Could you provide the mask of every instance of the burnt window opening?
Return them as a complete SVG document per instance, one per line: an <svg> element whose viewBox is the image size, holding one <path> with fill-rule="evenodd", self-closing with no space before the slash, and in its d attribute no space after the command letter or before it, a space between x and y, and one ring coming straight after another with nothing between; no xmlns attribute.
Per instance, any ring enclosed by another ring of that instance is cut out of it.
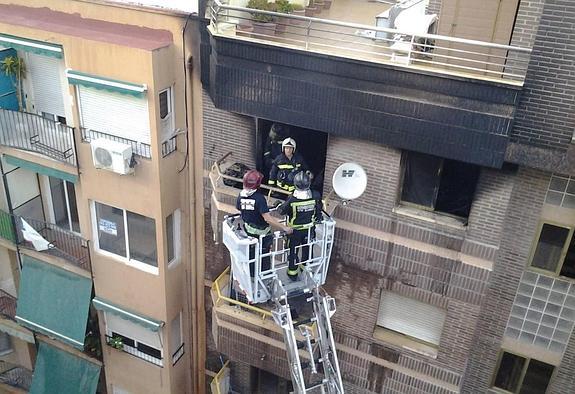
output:
<svg viewBox="0 0 575 394"><path fill-rule="evenodd" d="M420 153L409 152L404 155L404 164L403 183L401 195L401 202L416 206L427 210L439 212L463 218L468 218L476 188L480 170L479 166Z"/></svg>
<svg viewBox="0 0 575 394"><path fill-rule="evenodd" d="M262 119L257 119L256 126L256 144L257 148L256 157L256 161L257 169L264 174L265 182L268 180L271 168L271 164L276 155L282 154L281 147L281 141L286 138L291 137L296 141L297 146L296 150L303 158L313 175L313 179L311 188L321 193L323 192L324 174L327 149L328 134L324 132L303 128Z"/></svg>

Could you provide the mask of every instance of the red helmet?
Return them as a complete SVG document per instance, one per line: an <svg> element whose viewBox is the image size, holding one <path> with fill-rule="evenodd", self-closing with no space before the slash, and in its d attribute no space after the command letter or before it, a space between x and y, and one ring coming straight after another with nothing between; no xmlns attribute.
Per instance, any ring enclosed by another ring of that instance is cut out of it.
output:
<svg viewBox="0 0 575 394"><path fill-rule="evenodd" d="M261 185L263 178L263 174L256 170L249 170L244 174L243 179L243 185L244 189L256 189Z"/></svg>

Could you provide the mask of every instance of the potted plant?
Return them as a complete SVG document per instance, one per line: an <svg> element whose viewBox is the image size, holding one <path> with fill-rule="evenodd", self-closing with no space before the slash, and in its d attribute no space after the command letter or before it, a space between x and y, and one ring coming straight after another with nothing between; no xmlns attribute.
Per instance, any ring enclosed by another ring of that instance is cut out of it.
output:
<svg viewBox="0 0 575 394"><path fill-rule="evenodd" d="M24 60L16 56L6 56L0 63L0 68L5 74L5 75L9 76L17 92L17 97L19 109L21 112L23 108L22 80L25 78L26 70Z"/></svg>
<svg viewBox="0 0 575 394"><path fill-rule="evenodd" d="M271 36L275 35L276 25L274 22L274 18L270 15L255 12L252 13L253 27L253 33L259 35ZM275 11L275 4L270 3L266 0L249 0L247 7L253 9L257 10L270 11Z"/></svg>
<svg viewBox="0 0 575 394"><path fill-rule="evenodd" d="M108 338L107 344L116 349L121 350L123 349L123 342L122 338L118 336L116 336Z"/></svg>
<svg viewBox="0 0 575 394"><path fill-rule="evenodd" d="M292 13L293 15L304 16L306 15L305 8L303 5L299 4L292 4L293 9ZM291 23L294 25L304 25L306 21L295 19L291 19Z"/></svg>
<svg viewBox="0 0 575 394"><path fill-rule="evenodd" d="M285 14L291 14L294 10L294 6L287 0L276 0L275 4L277 9L277 12ZM290 18L278 18L277 22L276 31L282 33L286 32L288 24L290 23Z"/></svg>

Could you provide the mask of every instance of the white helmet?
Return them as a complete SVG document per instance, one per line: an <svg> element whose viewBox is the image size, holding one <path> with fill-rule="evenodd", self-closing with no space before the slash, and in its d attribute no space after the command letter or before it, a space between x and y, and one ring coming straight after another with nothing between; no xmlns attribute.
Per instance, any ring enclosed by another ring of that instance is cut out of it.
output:
<svg viewBox="0 0 575 394"><path fill-rule="evenodd" d="M296 147L296 142L294 139L287 137L289 138L285 138L282 143L282 152L283 152L285 147L292 147L295 153Z"/></svg>

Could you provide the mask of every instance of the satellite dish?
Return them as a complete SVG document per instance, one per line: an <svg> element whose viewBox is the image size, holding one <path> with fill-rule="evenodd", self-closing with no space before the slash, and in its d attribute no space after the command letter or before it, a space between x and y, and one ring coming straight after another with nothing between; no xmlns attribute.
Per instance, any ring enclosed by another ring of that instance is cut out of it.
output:
<svg viewBox="0 0 575 394"><path fill-rule="evenodd" d="M367 176L363 168L359 165L355 163L344 163L337 168L333 175L332 181L333 189L338 196L344 200L352 200L361 196L365 190L367 185Z"/></svg>

